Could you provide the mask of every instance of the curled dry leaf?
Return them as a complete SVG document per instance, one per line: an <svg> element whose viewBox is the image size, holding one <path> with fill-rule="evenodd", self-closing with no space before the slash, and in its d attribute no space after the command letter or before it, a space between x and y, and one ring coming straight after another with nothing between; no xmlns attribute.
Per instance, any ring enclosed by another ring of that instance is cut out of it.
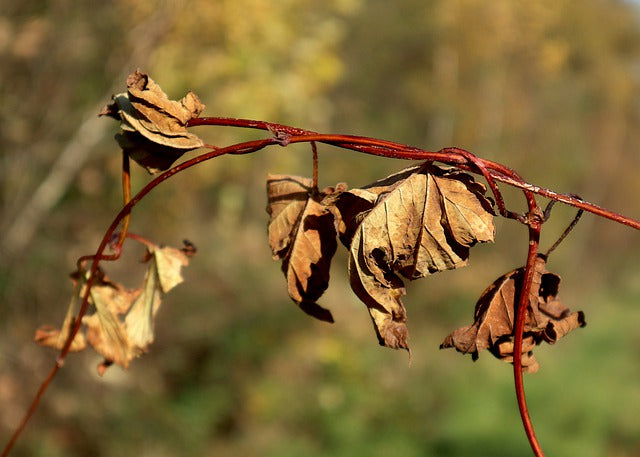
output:
<svg viewBox="0 0 640 457"><path fill-rule="evenodd" d="M282 269L286 277L288 291L291 298L305 312L321 320L334 322L330 311L318 305L317 301L328 287L330 264L337 247L334 215L323 200L333 198L337 190L329 188L319 192L314 191L311 179L296 176L282 175L269 175L267 181L268 206L267 211L270 215L268 230L269 242L274 258L282 261Z"/></svg>
<svg viewBox="0 0 640 457"><path fill-rule="evenodd" d="M86 335L87 341L94 349L106 359L123 367L127 368L132 357L131 345L126 331L119 317L123 313L129 309L135 296L135 292L128 291L121 285L107 280L103 275L92 287L90 293L90 302L94 305L96 312L91 315L83 317L83 323L86 327L87 331Z"/></svg>
<svg viewBox="0 0 640 457"><path fill-rule="evenodd" d="M484 196L485 188L469 175L458 171L442 169L426 162L420 166L408 168L362 189L353 189L342 194L335 204L340 214L339 228L341 241L350 247L349 270L352 289L369 309L380 344L388 347L408 349L406 322L406 312L401 299L405 292L404 284L398 273L408 279L413 280L440 271L466 266L470 247L479 242L493 241L494 233L492 203Z"/></svg>
<svg viewBox="0 0 640 457"><path fill-rule="evenodd" d="M98 372L102 375L108 366L115 363L127 369L132 359L146 352L154 337L153 330L155 318L163 295L182 282L181 267L188 265L188 255L184 252L195 253L191 245L182 250L169 247L158 247L148 244L148 252L145 259L148 265L141 289L128 290L123 286L108 279L102 271L98 271L89 295L89 302L95 309L94 313L83 317L82 322L86 329L86 337L79 332L75 337L70 350L83 350L87 343L105 359L98 367ZM61 331L45 325L36 331L36 342L42 345L61 349L69 334L76 302L83 297L86 287L87 272L78 271L72 276L77 283Z"/></svg>
<svg viewBox="0 0 640 457"><path fill-rule="evenodd" d="M174 161L187 151L203 146L202 140L194 134L187 131L187 122L199 116L204 107L195 94L190 92L179 101L172 101L152 79L146 74L136 71L127 78L127 92L115 95L112 103L103 108L99 115L108 115L120 121L122 131L116 137L119 144L130 156L151 173L155 173L168 169Z"/></svg>
<svg viewBox="0 0 640 457"><path fill-rule="evenodd" d="M522 286L524 275L524 268L519 268L500 277L484 291L476 305L474 323L470 326L459 328L446 337L440 348L455 347L459 352L470 353L475 361L482 349L489 349L496 357L512 363L515 314L514 307ZM572 330L586 325L582 311L572 313L557 297L560 281L560 277L546 270L546 260L543 255L537 257L525 323L522 353L523 369L528 372L536 372L539 366L532 353L533 348L543 341L552 344Z"/></svg>
<svg viewBox="0 0 640 457"><path fill-rule="evenodd" d="M86 328L86 335L87 341L97 353L104 357L104 362L101 364L117 364L127 369L133 356L127 333L117 316L108 312L98 311L92 315L83 317L83 323Z"/></svg>

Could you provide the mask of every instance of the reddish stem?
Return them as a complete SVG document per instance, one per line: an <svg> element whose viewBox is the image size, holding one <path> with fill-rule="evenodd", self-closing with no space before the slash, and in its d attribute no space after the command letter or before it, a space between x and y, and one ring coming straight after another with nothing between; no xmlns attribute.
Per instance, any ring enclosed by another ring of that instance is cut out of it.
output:
<svg viewBox="0 0 640 457"><path fill-rule="evenodd" d="M292 136L287 139L292 143L297 142L316 141L369 154L391 158L398 158L410 160L435 160L473 172L477 172L476 168L478 163L488 170L493 180L575 207L624 225L640 230L640 221L624 216L601 207L574 196L560 193L525 182L516 172L505 166L492 161L478 158L476 163L470 163L467 157L471 153L461 148L449 147L436 152L428 151L418 148L387 141L351 135L323 135L307 130L275 123L245 119L210 117L204 117L190 120L188 126L231 126L263 130Z"/></svg>
<svg viewBox="0 0 640 457"><path fill-rule="evenodd" d="M123 205L126 205L131 200L131 189L130 166L130 161L128 153L124 150L122 150L122 181L123 201ZM127 234L130 220L130 215L128 215L124 218L123 227L116 244L119 250L124 242Z"/></svg>
<svg viewBox="0 0 640 457"><path fill-rule="evenodd" d="M313 169L313 177L312 181L313 191L315 195L318 191L318 156L317 147L315 142L311 142L312 153Z"/></svg>
<svg viewBox="0 0 640 457"><path fill-rule="evenodd" d="M536 457L545 457L535 434L534 428L528 410L524 386L522 364L522 349L524 329L530 297L539 243L542 219L538 216L541 214L532 192L525 192L529 210L528 221L529 243L523 281L518 301L514 331L514 350L513 368L516 396L519 410L524 429L532 450Z"/></svg>

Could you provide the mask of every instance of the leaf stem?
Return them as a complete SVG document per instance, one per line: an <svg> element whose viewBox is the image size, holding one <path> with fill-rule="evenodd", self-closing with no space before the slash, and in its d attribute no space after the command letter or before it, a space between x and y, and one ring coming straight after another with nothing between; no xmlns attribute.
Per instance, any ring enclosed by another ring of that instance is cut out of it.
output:
<svg viewBox="0 0 640 457"><path fill-rule="evenodd" d="M578 223L583 213L581 208L576 214L573 219L571 223L567 226L563 232L553 245L547 250L544 256L548 258L551 253L559 246L566 237Z"/></svg>
<svg viewBox="0 0 640 457"><path fill-rule="evenodd" d="M313 161L313 179L312 183L314 195L318 193L318 155L316 143L312 141L311 144L312 153Z"/></svg>
<svg viewBox="0 0 640 457"><path fill-rule="evenodd" d="M123 201L123 205L128 204L131 198L131 188L130 165L130 161L128 153L124 150L122 150L122 181ZM124 218L122 225L122 230L119 235L116 245L119 250L124 242L127 234L130 221L130 214Z"/></svg>

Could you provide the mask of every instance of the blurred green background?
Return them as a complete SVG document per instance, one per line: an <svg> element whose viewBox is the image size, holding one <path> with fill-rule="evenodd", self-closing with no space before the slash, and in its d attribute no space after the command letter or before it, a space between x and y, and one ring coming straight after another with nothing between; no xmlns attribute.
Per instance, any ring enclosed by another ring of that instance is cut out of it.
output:
<svg viewBox="0 0 640 457"><path fill-rule="evenodd" d="M0 15L0 440L4 443L55 359L55 353L31 343L36 326L61 322L72 286L67 277L78 256L93 252L120 204L119 150L113 139L117 123L94 117L112 94L124 90L126 74L138 68L149 73L173 99L193 89L207 105L204 115L264 119L321 131L379 137L431 149L455 145L517 169L531 183L571 193L633 217L640 218L640 17L636 3L620 1L402 0L303 0L83 1L1 0ZM468 268L433 276L410 285L406 299L413 357L378 346L366 309L349 290L344 249L334 259L331 287L320 302L331 309L337 322L332 326L309 318L289 301L279 265L272 261L266 240L265 181L266 172L311 174L307 147L274 148L247 157L223 157L174 177L135 209L131 230L163 244L178 245L186 237L200 249L185 272L186 282L167 296L158 319L155 345L126 372L114 367L100 380L94 370L100 358L90 351L69 357L14 452L14 456L518 456L530 453L515 404L511 367L483 353L476 363L452 350L438 351L438 345L451 330L471 322L476 297L498 276L524 262L527 230L511 222L497 220L496 244L474 248ZM588 325L554 346L536 350L542 370L525 378L532 418L548 455L640 456L640 233L588 214L548 263L563 279L560 297L572 308L585 310ZM407 164L320 146L320 178L322 186L344 181L355 187L395 172ZM110 275L134 286L141 250L132 244L120 263L105 266ZM207 142L222 145L253 138L261 134L224 128L197 128ZM575 212L558 205L543 234L543 248L552 242ZM511 209L523 209L522 196L505 190ZM133 184L137 189L150 178L136 167Z"/></svg>

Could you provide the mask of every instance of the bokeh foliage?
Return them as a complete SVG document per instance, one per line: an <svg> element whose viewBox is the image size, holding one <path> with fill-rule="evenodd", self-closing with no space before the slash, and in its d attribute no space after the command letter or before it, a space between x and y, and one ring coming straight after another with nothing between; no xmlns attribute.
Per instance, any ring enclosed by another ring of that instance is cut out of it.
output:
<svg viewBox="0 0 640 457"><path fill-rule="evenodd" d="M125 75L137 67L147 71L174 99L193 89L207 105L205 115L259 118L327 132L363 134L434 149L454 144L515 168L531 182L585 198L631 216L640 217L639 88L640 21L634 3L613 1L401 0L392 4L379 0L296 0L88 1L84 2L25 0L0 4L0 228L4 235L0 243L0 437L7 437L55 356L30 342L36 325L61 321L71 286L64 272L71 271L76 257L93 251L119 204L119 156L113 123L86 124L113 93L123 90ZM515 404L510 367L485 356L476 362L437 347L447 332L469 321L476 298L493 279L523 262L526 250L525 229L507 221L498 224L495 246L477 246L469 268L440 274L411 286L407 298L413 357L378 347L365 309L350 292L345 276L345 254L334 259L333 279L324 301L337 319L333 326L311 320L289 302L279 265L271 261L267 243L264 182L267 172L310 174L310 154L305 147L277 148L246 157L222 157L176 177L156 191L133 213L132 230L161 243L178 245L186 237L201 249L185 274L187 283L169 295L159 316L156 345L126 373L112 368L103 381L95 378L93 355L71 356L14 455L173 455L516 456L528 452ZM640 361L639 356L640 234L588 215L550 261L549 268L563 277L562 298L570 307L586 311L588 327L555 346L538 352L543 370L525 378L532 414L542 443L551 455L630 456L640 453ZM321 185L345 181L358 186L397 170L404 164L321 147ZM53 172L63 176L60 198L36 207L31 197ZM212 128L197 130L209 143L222 144L254 137L252 132ZM133 247L122 261L105 267L115 278L128 279L142 254ZM568 209L557 208L542 237L547 245L573 215ZM56 160L74 142L90 141L75 158L76 171ZM522 197L507 192L511 207L523 208ZM134 187L147 181L146 172L135 170ZM26 230L14 230L19 220L31 221ZM20 219L38 207L40 218Z"/></svg>

